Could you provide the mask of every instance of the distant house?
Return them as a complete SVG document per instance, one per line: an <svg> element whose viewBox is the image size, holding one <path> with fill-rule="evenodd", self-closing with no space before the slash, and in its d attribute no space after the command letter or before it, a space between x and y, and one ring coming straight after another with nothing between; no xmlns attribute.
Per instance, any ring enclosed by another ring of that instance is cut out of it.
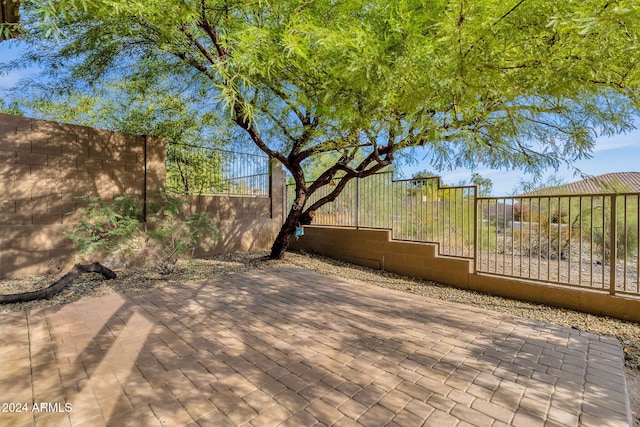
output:
<svg viewBox="0 0 640 427"><path fill-rule="evenodd" d="M608 173L574 182L557 186L549 187L522 194L522 196L536 196L582 194L617 193L640 193L640 172L618 172L614 173Z"/></svg>

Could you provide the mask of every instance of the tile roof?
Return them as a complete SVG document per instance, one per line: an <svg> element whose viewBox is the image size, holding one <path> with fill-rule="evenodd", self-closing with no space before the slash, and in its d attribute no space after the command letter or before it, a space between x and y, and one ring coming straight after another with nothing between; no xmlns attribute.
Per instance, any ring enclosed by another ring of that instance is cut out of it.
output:
<svg viewBox="0 0 640 427"><path fill-rule="evenodd" d="M588 178L578 181L553 187L549 187L526 193L527 196L543 195L576 194L630 192L635 193L640 191L640 172L615 172Z"/></svg>

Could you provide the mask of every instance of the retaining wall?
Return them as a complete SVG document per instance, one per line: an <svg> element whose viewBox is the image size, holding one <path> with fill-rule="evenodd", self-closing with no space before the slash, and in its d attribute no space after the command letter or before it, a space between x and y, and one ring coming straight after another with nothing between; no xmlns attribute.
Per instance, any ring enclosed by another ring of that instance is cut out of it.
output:
<svg viewBox="0 0 640 427"><path fill-rule="evenodd" d="M621 319L640 322L640 299L610 294L604 291L560 286L499 276L474 273L472 260L437 255L437 244L398 241L391 239L391 231L385 230L357 229L319 226L304 226L304 234L289 247L294 250L303 250L322 254L356 264L423 279L431 280L457 287L525 301L572 309L600 315L606 315Z"/></svg>

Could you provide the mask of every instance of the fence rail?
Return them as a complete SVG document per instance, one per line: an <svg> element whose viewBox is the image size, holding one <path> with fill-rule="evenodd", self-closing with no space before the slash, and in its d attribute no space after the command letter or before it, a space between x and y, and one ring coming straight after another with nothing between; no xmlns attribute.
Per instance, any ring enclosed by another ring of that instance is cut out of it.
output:
<svg viewBox="0 0 640 427"><path fill-rule="evenodd" d="M183 194L208 195L223 195L269 197L269 160L267 156L243 153L205 147L174 143L167 143L166 180L167 188L171 191Z"/></svg>
<svg viewBox="0 0 640 427"><path fill-rule="evenodd" d="M608 290L611 294L620 293L640 294L638 247L638 215L640 199L639 194L588 194L582 195L518 197L512 198L479 198L476 271L568 285Z"/></svg>
<svg viewBox="0 0 640 427"><path fill-rule="evenodd" d="M379 229L390 229L394 239L400 240L435 243L440 245L440 254L473 259L475 186L440 187L438 177L403 180L394 180L391 172L377 174L362 180L356 179L350 181L335 201L325 205L316 211L314 224L323 225ZM312 195L307 203L309 205L328 194L333 188L329 186L321 189ZM292 201L294 186L288 186L288 198Z"/></svg>
<svg viewBox="0 0 640 427"><path fill-rule="evenodd" d="M313 224L322 225L392 230L392 239L434 243L438 244L439 254L473 259L476 272L505 276L569 286L605 290L612 294L624 294L640 296L640 258L637 253L640 246L640 193L622 193L503 197L477 197L476 186L440 187L439 178L393 180L392 173L383 173L361 180L352 180L337 199L317 210ZM333 189L329 187L312 195L308 203L312 203ZM293 188L288 186L288 196L291 201Z"/></svg>

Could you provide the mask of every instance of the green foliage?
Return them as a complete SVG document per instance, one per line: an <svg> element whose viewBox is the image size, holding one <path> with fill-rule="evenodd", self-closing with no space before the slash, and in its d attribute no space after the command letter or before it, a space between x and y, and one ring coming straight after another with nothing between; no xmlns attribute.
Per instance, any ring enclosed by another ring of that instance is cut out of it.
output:
<svg viewBox="0 0 640 427"><path fill-rule="evenodd" d="M215 111L207 111L207 107L196 96L188 97L182 96L190 91L184 85L160 80L150 87L137 87L140 82L115 79L77 92L61 88L52 88L38 81L25 82L14 89L11 102L7 107L0 99L0 112L22 115L27 114L32 117L109 129L131 134L160 136L165 139L167 154L166 164L167 184L172 190L185 194L197 194L205 189L214 188L223 193L226 184L222 182L222 155L209 149L232 145L233 132L221 125L222 117Z"/></svg>
<svg viewBox="0 0 640 427"><path fill-rule="evenodd" d="M156 245L158 251L156 264L162 274L168 274L173 272L178 259L193 252L198 244L206 237L217 242L220 236L206 212L200 212L190 215L185 220L181 219L183 209L187 203L187 199L162 191L160 203L152 206L152 213L148 218L149 227L146 232L148 236Z"/></svg>
<svg viewBox="0 0 640 427"><path fill-rule="evenodd" d="M31 42L41 50L44 44L52 50L31 59L54 66L59 77L70 64L75 79L93 81L117 72L136 84L128 90L142 92L157 81L159 72L190 83L191 91L226 105L233 119L237 107L261 128L263 142L271 150L288 150L301 141L300 149L311 148L316 152L349 151L367 142L359 151L369 154L374 140L383 137L397 148L415 145L431 146L436 163L468 165L480 163L534 168L583 155L592 147L594 131L609 133L628 128L635 109L628 96L636 97L638 73L632 59L638 56L638 11L631 0L605 6L597 2L559 1L522 2L512 8L499 2L477 0L463 3L406 1L369 3L367 7L356 1L274 2L217 1L189 2L179 5L167 0L141 2L63 0L25 6ZM60 35L58 45L47 45L46 33Z"/></svg>
<svg viewBox="0 0 640 427"><path fill-rule="evenodd" d="M544 196L521 199L519 203L513 206L513 220L519 222L518 228L511 233L509 226L512 217L494 211L488 215L479 233L479 244L481 249L509 253L516 252L523 255L555 260L567 260L570 256L575 260L579 258L606 265L610 263L612 243L611 224L612 219L611 196L577 196ZM638 195L618 195L616 199L615 223L616 227L615 242L618 260L633 266L637 265L638 245Z"/></svg>
<svg viewBox="0 0 640 427"><path fill-rule="evenodd" d="M0 21L0 42L13 38L20 37L21 30L20 23L19 0L2 0L0 3L1 14L2 19Z"/></svg>
<svg viewBox="0 0 640 427"><path fill-rule="evenodd" d="M594 209L585 209L580 218L580 224L584 231L583 236L593 242L594 247L602 257L602 264L609 264L612 245L611 232L612 210L608 198L595 198ZM625 210L623 197L616 197L616 244L617 258L626 260L638 254L638 221L637 198Z"/></svg>
<svg viewBox="0 0 640 427"><path fill-rule="evenodd" d="M0 99L0 113L22 116L24 114L23 113L19 106L17 102L11 102L7 103L4 99Z"/></svg>
<svg viewBox="0 0 640 427"><path fill-rule="evenodd" d="M482 177L478 172L473 172L471 179L471 184L478 186L478 196L483 197L489 197L493 188L493 183L490 178Z"/></svg>
<svg viewBox="0 0 640 427"><path fill-rule="evenodd" d="M229 182L223 180L223 168L225 152L208 149L204 149L189 145L168 143L167 148L167 160L166 179L167 187L172 191L185 194L200 194L213 191L217 193L224 193L229 187Z"/></svg>
<svg viewBox="0 0 640 427"><path fill-rule="evenodd" d="M127 92L142 94L164 81L178 84L187 90L173 92L179 99L198 99L206 112L224 111L222 129L239 128L246 139L283 164L296 182L296 201L282 230L289 230L303 216L335 198L350 180L369 176L392 164L404 149L426 147L434 168L461 167L521 168L535 174L588 155L598 134L611 134L631 129L640 104L640 11L635 0L618 0L614 2L541 0L509 4L488 0L456 2L411 0L362 2L350 0L287 1L204 0L198 2L106 0L59 0L46 2L28 2L25 6L25 39L32 49L16 66L37 63L50 78L46 83L53 92L83 93L115 79L127 82ZM311 185L302 166L330 153L331 157ZM332 191L312 205L305 204L311 194L336 181ZM150 106L161 105L154 96L146 99Z"/></svg>
<svg viewBox="0 0 640 427"><path fill-rule="evenodd" d="M421 180L429 178L434 178L438 177L438 173L432 172L428 170L423 170L417 172L412 175L412 179L419 180Z"/></svg>
<svg viewBox="0 0 640 427"><path fill-rule="evenodd" d="M142 214L142 207L140 202L131 196L125 195L114 198L113 203L108 204L98 197L85 198L87 206L80 218L80 222L69 232L64 233L78 248L81 254L95 252L105 254L111 254L118 250L128 253L134 249L128 244L141 230L142 224L140 219Z"/></svg>
<svg viewBox="0 0 640 427"><path fill-rule="evenodd" d="M0 42L3 41L19 37L21 32L21 26L17 23L12 23L0 22Z"/></svg>
<svg viewBox="0 0 640 427"><path fill-rule="evenodd" d="M81 254L94 253L110 257L117 256L123 259L135 257L136 253L146 249L154 259L155 265L163 275L174 271L177 260L193 253L197 245L206 246L219 240L220 236L207 214L202 212L187 216L183 214L183 209L188 201L184 198L163 192L158 203L153 205L147 217L147 224L142 221L142 204L136 199L127 195L116 197L112 203L107 203L99 198L87 198L87 208L83 211L78 224L64 234L73 241Z"/></svg>

